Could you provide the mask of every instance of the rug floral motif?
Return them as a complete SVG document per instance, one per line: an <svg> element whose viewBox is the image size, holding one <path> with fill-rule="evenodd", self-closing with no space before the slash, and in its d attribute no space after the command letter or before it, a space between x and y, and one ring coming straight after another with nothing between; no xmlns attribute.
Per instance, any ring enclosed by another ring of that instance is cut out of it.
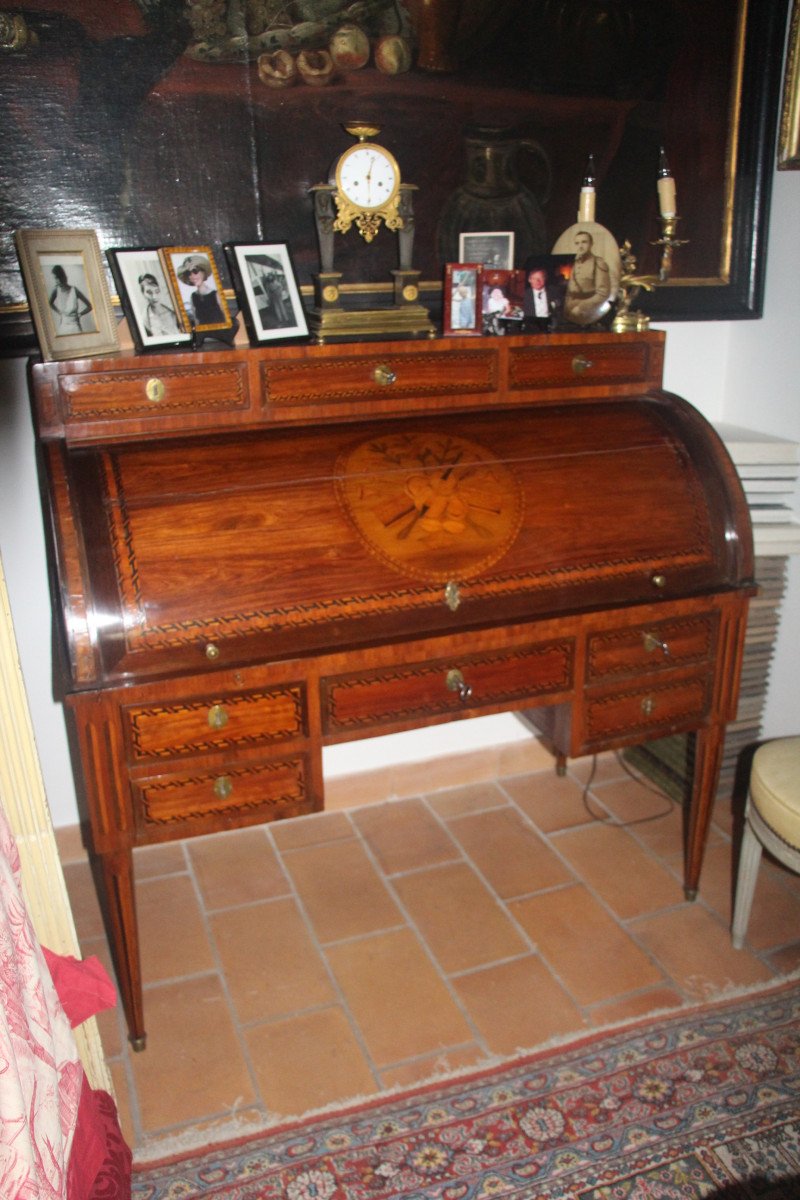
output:
<svg viewBox="0 0 800 1200"><path fill-rule="evenodd" d="M355 1109L265 1131L244 1140L134 1171L132 1200L386 1200L492 1200L496 1197L530 1200L691 1200L715 1197L797 1200L800 1195L800 982L783 989L667 1017L505 1063L489 1071L364 1104Z"/></svg>

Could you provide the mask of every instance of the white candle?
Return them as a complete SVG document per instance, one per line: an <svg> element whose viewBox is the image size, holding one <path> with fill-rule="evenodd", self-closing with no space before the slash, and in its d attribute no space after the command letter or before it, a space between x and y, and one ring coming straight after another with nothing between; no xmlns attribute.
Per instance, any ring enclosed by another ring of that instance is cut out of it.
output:
<svg viewBox="0 0 800 1200"><path fill-rule="evenodd" d="M593 222L595 218L595 201L596 197L595 186L595 176L593 155L590 154L580 194L578 216L578 222Z"/></svg>
<svg viewBox="0 0 800 1200"><path fill-rule="evenodd" d="M657 184L660 212L662 217L673 217L677 215L676 196L676 190L675 181L670 170L663 147L660 152L659 170Z"/></svg>

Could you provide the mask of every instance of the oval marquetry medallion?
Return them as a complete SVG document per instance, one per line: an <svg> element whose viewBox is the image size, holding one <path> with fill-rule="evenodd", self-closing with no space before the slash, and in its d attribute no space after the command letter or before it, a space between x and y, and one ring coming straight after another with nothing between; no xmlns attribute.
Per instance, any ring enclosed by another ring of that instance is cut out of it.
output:
<svg viewBox="0 0 800 1200"><path fill-rule="evenodd" d="M475 577L499 560L514 542L523 518L523 492L512 470L483 445L451 434L426 431L397 432L358 444L342 455L338 464L337 479L340 501L365 543L376 556L400 572L431 583Z"/></svg>

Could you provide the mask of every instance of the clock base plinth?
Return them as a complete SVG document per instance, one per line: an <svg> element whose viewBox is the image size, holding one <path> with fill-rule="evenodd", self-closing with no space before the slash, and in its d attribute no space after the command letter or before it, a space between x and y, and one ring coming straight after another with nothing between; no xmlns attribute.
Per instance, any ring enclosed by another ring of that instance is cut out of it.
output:
<svg viewBox="0 0 800 1200"><path fill-rule="evenodd" d="M389 337L435 337L437 331L426 308L418 303L404 303L387 308L357 309L347 309L339 307L315 307L307 312L309 328L317 343L322 344L329 341Z"/></svg>

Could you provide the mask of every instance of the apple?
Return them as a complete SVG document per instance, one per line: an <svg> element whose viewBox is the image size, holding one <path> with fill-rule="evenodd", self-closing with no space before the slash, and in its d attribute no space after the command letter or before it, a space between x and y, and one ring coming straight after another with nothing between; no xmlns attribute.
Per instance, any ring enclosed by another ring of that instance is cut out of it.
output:
<svg viewBox="0 0 800 1200"><path fill-rule="evenodd" d="M346 23L337 29L331 37L328 48L336 68L344 72L360 69L365 66L369 59L370 49L369 39L364 31L358 26L352 23Z"/></svg>
<svg viewBox="0 0 800 1200"><path fill-rule="evenodd" d="M407 39L398 35L387 35L380 38L376 43L374 53L375 66L383 73L390 75L403 73L409 70L411 65L411 49Z"/></svg>

